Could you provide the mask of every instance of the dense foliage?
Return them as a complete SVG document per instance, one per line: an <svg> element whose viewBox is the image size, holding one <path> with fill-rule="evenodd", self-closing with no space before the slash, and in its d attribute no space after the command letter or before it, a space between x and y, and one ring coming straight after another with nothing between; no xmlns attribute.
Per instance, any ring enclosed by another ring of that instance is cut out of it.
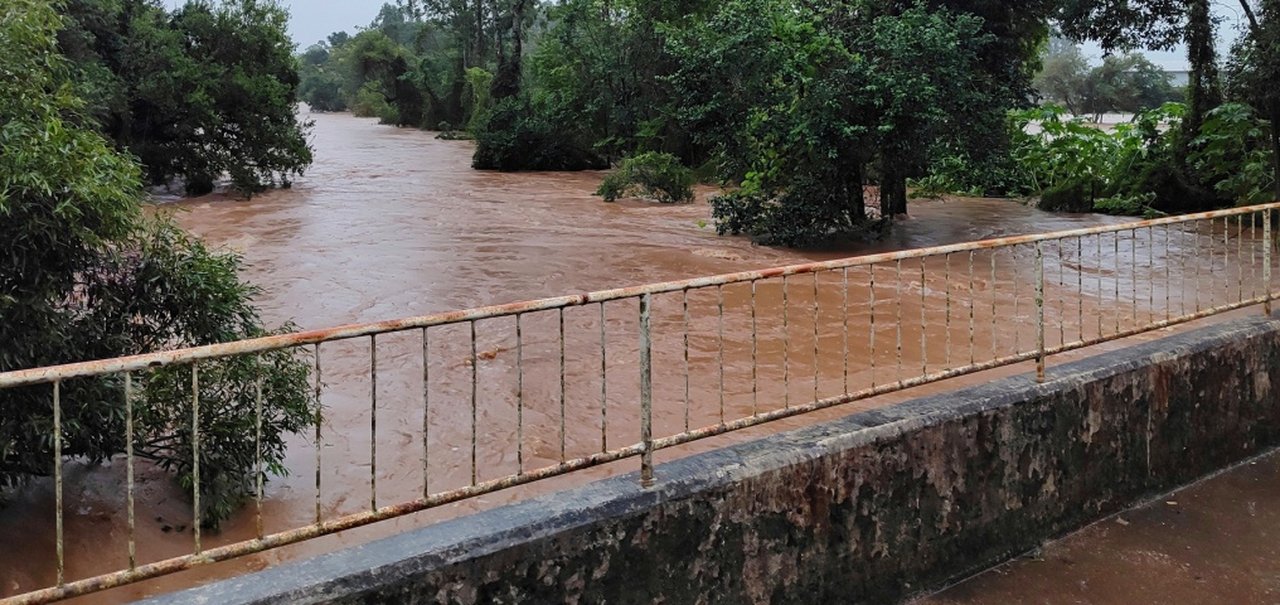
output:
<svg viewBox="0 0 1280 605"><path fill-rule="evenodd" d="M246 195L274 186L286 186L311 163L311 152L296 114L298 75L292 44L286 33L287 13L272 1L229 0L220 5L194 0L170 12L156 0L67 0L64 10L67 16L59 36L60 49L71 61L76 90L88 103L89 113L105 136L141 160L148 182L163 186L178 178L189 194L210 192L217 180L229 175L233 186Z"/></svg>
<svg viewBox="0 0 1280 605"><path fill-rule="evenodd" d="M442 1L385 5L370 27L354 36L336 35L302 53L304 98L319 108L346 108L390 123L448 130L464 125L478 143L473 165L478 169L530 170L602 168L645 153L667 153L703 174L714 174L738 194L720 201L723 230L750 232L762 240L796 245L878 231L874 216L905 214L908 178L922 176L935 158L958 154L990 170L1003 169L1009 141L1003 126L1005 110L1026 104L1054 1L948 0L879 2L844 0L819 7L793 0L714 2L707 0L567 0L555 3L524 0L467 3ZM866 205L864 185L880 185L879 213ZM728 220L738 206L754 215ZM761 198L757 204L736 205L738 197Z"/></svg>
<svg viewBox="0 0 1280 605"><path fill-rule="evenodd" d="M624 160L617 170L604 179L597 192L605 201L612 202L626 196L636 196L650 198L663 203L690 202L694 199L693 185L695 180L692 171L682 165L678 158L670 154L654 152L649 152Z"/></svg>
<svg viewBox="0 0 1280 605"><path fill-rule="evenodd" d="M1270 125L1245 104L1227 103L1209 112L1200 128L1201 134L1184 146L1184 120L1188 110L1186 104L1172 103L1140 113L1131 121L1105 130L1084 117L1072 117L1059 105L1010 113L1009 131L1013 144L1011 148L1012 170L1006 175L998 194L1041 198L1042 209L1077 212L1095 211L1122 214L1146 214L1189 211L1208 207L1269 201L1273 185ZM931 177L915 182L923 191L968 191L978 186L971 179L974 173L958 158L940 163ZM1198 183L1214 183L1213 189L1202 188Z"/></svg>
<svg viewBox="0 0 1280 605"><path fill-rule="evenodd" d="M371 26L353 36L338 33L301 54L304 96L319 109L347 108L391 123L447 130L463 128L478 141L473 167L502 170L568 170L606 167L646 153L668 153L701 174L714 174L728 189L713 207L722 233L747 233L764 242L798 246L883 232L881 219L906 214L909 182L919 195L958 191L974 194L1068 197L1073 208L1191 210L1263 196L1245 188L1278 184L1255 174L1266 159L1279 171L1280 138L1263 118L1274 120L1280 101L1273 83L1280 74L1276 0L1240 1L1251 28L1220 75L1214 21L1208 0L1029 0L844 0L819 4L790 0L567 0L403 1L383 7ZM1078 174L1070 182L1037 182L1060 166L1027 164L1054 160L1051 149L1069 144L1097 150L1095 157L1076 159L1083 164L1113 160L1112 149L1142 149L1124 179ZM1064 105L1076 116L1149 112L1147 117L1110 135L1056 113L1047 117L1014 116L1025 127L1045 118L1066 137L1056 144L1048 131L1032 137L1010 126L1008 111L1025 109L1038 99ZM1185 94L1173 90L1168 75L1133 50L1169 48L1186 45L1193 73ZM1074 43L1094 39L1108 52L1099 65L1089 65ZM1215 157L1206 145L1226 138L1241 135L1241 149ZM1250 118L1224 125L1224 118L1247 104ZM1182 98L1187 109L1172 117L1166 104ZM1066 38L1049 40L1051 24Z"/></svg>
<svg viewBox="0 0 1280 605"><path fill-rule="evenodd" d="M930 149L947 141L962 145L965 129L954 122L953 116L999 106L1002 89L981 71L979 53L990 40L975 17L919 8L871 16L864 22L842 22L781 0L737 0L725 3L711 19L673 39L671 49L682 65L675 78L682 119L718 160L724 181L741 183L737 194L713 202L723 232L744 232L770 244L805 245L879 229L868 217L863 186L873 168L879 175L882 214L905 214L906 179L925 168Z"/></svg>
<svg viewBox="0 0 1280 605"><path fill-rule="evenodd" d="M167 221L148 218L143 214L141 170L90 127L92 106L79 99L69 76L77 68L59 54L55 35L65 24L46 0L11 0L0 7L0 232L0 372L267 335L250 301L257 291L237 278L240 261L235 255L214 252ZM266 473L282 474L285 439L313 418L315 403L308 388L308 364L290 353L282 352L201 364L199 372L201 490L204 522L212 524L226 517L256 484L255 406L258 384L264 396L261 448ZM192 368L166 367L132 375L136 454L172 471L183 485L192 489ZM87 462L103 462L125 451L127 409L122 375L107 378L66 380L60 384L62 455ZM52 388L45 386L0 390L0 490L10 489L33 477L51 475L54 461Z"/></svg>
<svg viewBox="0 0 1280 605"><path fill-rule="evenodd" d="M1129 53L1104 57L1100 65L1090 66L1077 45L1067 40L1054 39L1048 48L1041 73L1036 77L1035 84L1037 91L1044 100L1064 106L1074 115L1091 116L1098 122L1105 113L1136 113L1161 106L1165 103L1179 100L1182 96L1170 83L1170 76L1139 53Z"/></svg>
<svg viewBox="0 0 1280 605"><path fill-rule="evenodd" d="M531 0L468 1L464 0L401 1L383 6L369 26L353 36L339 31L305 49L302 55L300 98L319 111L351 110L355 115L379 118L383 123L449 131L456 127L476 128L494 98L491 91L500 68L520 70L515 62L524 52L512 38L513 29L521 32L532 26L540 13Z"/></svg>
<svg viewBox="0 0 1280 605"><path fill-rule="evenodd" d="M1040 196L1043 208L1127 213L1195 211L1236 203L1257 203L1280 198L1280 134L1274 126L1280 119L1280 94L1274 84L1280 76L1280 0L1239 1L1249 26L1221 74L1215 46L1215 24L1208 2L1063 0L1057 16L1069 36L1099 41L1105 49L1166 48L1185 43L1192 72L1184 104L1168 104L1139 114L1130 124L1121 124L1109 133L1077 119L1064 119L1064 110L1054 107L1015 115L1009 132L1015 143L1009 156L1011 170L996 173L972 167L963 156L953 155L934 162L929 176L916 182L925 194L954 191ZM1151 70L1131 60L1132 55L1111 56L1092 71L1072 44L1057 40L1048 47L1044 70L1036 81L1043 95L1067 105L1074 114L1094 114L1114 109L1134 109L1157 100L1159 95L1133 94L1158 89L1141 83ZM1102 86L1109 71L1122 86ZM1126 88L1132 93L1116 95L1115 90ZM1118 103L1126 97L1135 102Z"/></svg>

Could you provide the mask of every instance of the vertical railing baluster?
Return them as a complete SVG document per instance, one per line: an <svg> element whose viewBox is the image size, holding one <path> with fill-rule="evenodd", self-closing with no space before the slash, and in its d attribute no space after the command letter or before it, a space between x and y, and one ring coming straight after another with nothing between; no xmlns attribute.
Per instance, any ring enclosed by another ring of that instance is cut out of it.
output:
<svg viewBox="0 0 1280 605"><path fill-rule="evenodd" d="M1058 322L1059 326L1059 344L1063 346L1067 345L1065 324L1066 324L1065 318L1067 313L1065 300L1066 264L1065 247L1062 240L1058 238L1056 245L1058 256L1058 299L1059 305L1057 309Z"/></svg>
<svg viewBox="0 0 1280 605"><path fill-rule="evenodd" d="M315 416L315 430L314 434L315 448L315 475L314 480L315 488L314 515L316 524L320 524L322 520L322 507L321 503L322 485L322 442L323 406L321 400L322 386L321 345L318 343L314 345L314 394L316 407Z"/></svg>
<svg viewBox="0 0 1280 605"><path fill-rule="evenodd" d="M1045 336L1045 316L1044 307L1045 285L1044 258L1042 242L1036 242L1036 296L1035 300L1037 316L1036 322L1037 326L1037 348L1036 365L1037 381L1044 382L1045 378L1045 359L1046 355Z"/></svg>
<svg viewBox="0 0 1280 605"><path fill-rule="evenodd" d="M422 419L422 428L423 440L422 445L423 457L422 461L423 481L422 497L427 498L430 494L430 355L429 347L430 343L427 326L421 330L422 387L423 408Z"/></svg>
<svg viewBox="0 0 1280 605"><path fill-rule="evenodd" d="M1165 320L1168 321L1172 319L1172 310L1171 297L1172 287L1171 272L1172 258L1171 235L1171 227L1167 223L1164 228L1165 255L1163 264L1165 271L1165 279L1164 283L1165 297Z"/></svg>
<svg viewBox="0 0 1280 605"><path fill-rule="evenodd" d="M903 380L903 340L902 336L903 318L902 268L902 262L900 258L895 264L895 293L896 303L895 307L896 311L895 325L896 343L896 372L895 376L898 383L901 384Z"/></svg>
<svg viewBox="0 0 1280 605"><path fill-rule="evenodd" d="M567 396L566 381L566 349L565 326L565 311L562 306L558 311L559 355L559 416L560 462L564 463L567 459L567 424L566 401ZM475 448L476 435L473 422L473 453ZM473 332L473 348L474 346L474 322L472 322ZM473 372L473 393L475 389ZM475 476L473 472L473 485L475 482ZM473 468L475 465L475 460L473 455ZM473 395L473 411L475 396Z"/></svg>
<svg viewBox="0 0 1280 605"><path fill-rule="evenodd" d="M192 363L192 432L193 520L194 554L198 555L202 554L201 535L201 524L202 520L200 492L201 483L200 466L200 430L199 363Z"/></svg>
<svg viewBox="0 0 1280 605"><path fill-rule="evenodd" d="M1136 229L1131 229L1130 232L1131 263L1129 268L1131 277L1131 329L1137 329L1138 325L1138 308L1137 269L1137 242L1138 237Z"/></svg>
<svg viewBox="0 0 1280 605"><path fill-rule="evenodd" d="M605 303L601 302L599 306L600 322L601 364L600 368L601 372L601 452L607 452L607 396L608 392L607 369L607 323Z"/></svg>
<svg viewBox="0 0 1280 605"><path fill-rule="evenodd" d="M751 284L750 306L751 320L751 359L752 381L752 417L758 416L758 405L759 401L758 392L758 336L756 303L757 289L757 281L752 279Z"/></svg>
<svg viewBox="0 0 1280 605"><path fill-rule="evenodd" d="M1120 232L1113 232L1114 247L1115 269L1114 279L1115 283L1114 293L1115 307L1113 313L1115 317L1115 330L1114 334L1119 334L1121 330L1121 276L1122 272L1121 259Z"/></svg>
<svg viewBox="0 0 1280 605"><path fill-rule="evenodd" d="M682 292L683 320L683 351L684 373L684 429L687 433L690 429L690 411L691 405L690 382L690 351L689 343L690 321L688 295L689 289L685 288Z"/></svg>
<svg viewBox="0 0 1280 605"><path fill-rule="evenodd" d="M868 265L869 271L869 347L870 369L870 385L873 390L876 386L876 297L875 264Z"/></svg>
<svg viewBox="0 0 1280 605"><path fill-rule="evenodd" d="M477 454L478 428L478 369L479 361L477 353L476 320L471 320L469 324L471 352L471 376L470 403L471 421L470 425L471 433L470 437L471 479L471 485L475 486L478 482L478 458ZM562 424L562 458L563 456L563 421Z"/></svg>
<svg viewBox="0 0 1280 605"><path fill-rule="evenodd" d="M969 364L973 366L976 362L976 350L975 337L976 317L975 313L976 301L976 296L974 272L974 251L970 250L968 256L968 299L969 329Z"/></svg>
<svg viewBox="0 0 1280 605"><path fill-rule="evenodd" d="M59 587L63 586L65 582L64 527L63 510L64 506L63 493L62 446L63 442L61 412L61 380L53 382L52 390L53 418L55 510L56 574L56 582Z"/></svg>
<svg viewBox="0 0 1280 605"><path fill-rule="evenodd" d="M1187 270L1187 259L1195 249L1187 247L1187 237L1191 236L1179 228L1178 233L1180 233L1178 240L1179 246L1183 247L1178 255L1181 260L1181 267L1183 267L1183 274L1180 279L1183 290L1183 294L1180 298L1181 309L1180 316L1187 316L1187 299L1188 275L1190 271ZM1199 291L1196 294L1196 304L1199 305ZM1197 279L1200 273L1197 270ZM1193 288L1199 290L1198 286Z"/></svg>
<svg viewBox="0 0 1280 605"><path fill-rule="evenodd" d="M376 334L370 336L370 432L370 510L376 511L377 507L376 489L377 485L377 447L377 355Z"/></svg>
<svg viewBox="0 0 1280 605"><path fill-rule="evenodd" d="M784 275L782 279L782 309L783 331L783 357L784 375L782 384L784 392L784 408L789 409L790 386L789 381L789 332L788 309L789 305L788 288L788 277Z"/></svg>
<svg viewBox="0 0 1280 605"><path fill-rule="evenodd" d="M1096 259L1098 271L1097 280L1097 287L1098 311L1097 316L1098 338L1103 340L1105 333L1103 323L1103 319L1106 314L1105 303L1104 278L1105 273L1103 251L1103 235L1100 233L1096 235L1097 247L1097 259Z"/></svg>
<svg viewBox="0 0 1280 605"><path fill-rule="evenodd" d="M842 295L842 312L843 334L842 346L843 350L843 393L848 395L849 391L849 303L848 305L849 294L848 267L844 267L842 271L843 292Z"/></svg>
<svg viewBox="0 0 1280 605"><path fill-rule="evenodd" d="M255 510L255 533L258 540L262 540L264 536L263 508L264 486L264 479L262 437L262 424L264 403L263 386L263 379L260 375L255 382Z"/></svg>
<svg viewBox="0 0 1280 605"><path fill-rule="evenodd" d="M642 447L641 464L641 479L642 487L651 487L654 481L653 464L652 415L651 303L651 294L643 294L639 301L639 328L640 388L641 410L640 427Z"/></svg>
<svg viewBox="0 0 1280 605"><path fill-rule="evenodd" d="M1154 251L1155 247L1154 232L1154 227L1148 225L1147 229L1148 237L1148 263L1146 273L1148 277L1149 294L1148 299L1148 322L1153 324L1156 320L1155 300Z"/></svg>
<svg viewBox="0 0 1280 605"><path fill-rule="evenodd" d="M997 305L998 301L997 294L997 250L993 248L989 250L990 260L990 278L989 289L991 297L991 314L992 320L991 327L991 349L993 361L999 359L998 344L998 334L997 330L998 314Z"/></svg>
<svg viewBox="0 0 1280 605"><path fill-rule="evenodd" d="M1243 226L1243 215L1237 215L1237 252L1236 261L1238 277L1238 291L1237 302L1243 302L1245 299L1243 291L1244 278L1243 265L1243 241L1244 237Z"/></svg>
<svg viewBox="0 0 1280 605"><path fill-rule="evenodd" d="M1078 329L1080 341L1083 342L1086 340L1084 332L1084 309L1083 278L1084 270L1083 247L1083 236L1077 236L1077 255L1076 262L1077 284Z"/></svg>
<svg viewBox="0 0 1280 605"><path fill-rule="evenodd" d="M1272 250L1273 246L1272 237L1272 224L1271 209L1266 209L1263 214L1263 223L1264 227L1263 264L1264 306L1264 312L1267 317L1270 317L1272 313L1272 297L1273 293L1272 282Z"/></svg>
<svg viewBox="0 0 1280 605"><path fill-rule="evenodd" d="M926 259L921 256L920 263L920 297L921 309L920 313L921 323L920 329L921 333L921 350L922 376L928 376L927 334L926 292Z"/></svg>
<svg viewBox="0 0 1280 605"><path fill-rule="evenodd" d="M518 474L524 475L524 441L523 437L524 421L524 370L523 366L524 352L523 331L522 322L523 314L517 314L515 320L516 324L517 382L517 456ZM607 449L607 424L605 416L605 408L602 406L602 447ZM602 314L604 313L602 302Z"/></svg>
<svg viewBox="0 0 1280 605"><path fill-rule="evenodd" d="M814 380L814 394L813 401L817 401L820 390L819 382L820 364L819 324L820 320L818 275L815 271L813 274L813 303L814 307L813 322L814 350L814 362L813 366Z"/></svg>
<svg viewBox="0 0 1280 605"><path fill-rule="evenodd" d="M127 498L128 549L129 571L136 570L136 531L135 498L134 433L134 417L131 372L124 372L124 395L126 411L126 476Z"/></svg>
<svg viewBox="0 0 1280 605"><path fill-rule="evenodd" d="M944 254L944 288L945 310L944 314L945 336L944 369L948 370L952 368L951 362L952 358L952 323L951 325L952 313L951 278L951 253Z"/></svg>
<svg viewBox="0 0 1280 605"><path fill-rule="evenodd" d="M1020 277L1020 269L1018 261L1018 246L1014 245L1009 248L1012 271L1012 280L1013 316L1012 320L1013 330L1013 350L1015 354L1021 354L1020 335L1022 322L1020 316L1020 303L1019 299L1020 295L1019 287Z"/></svg>
<svg viewBox="0 0 1280 605"><path fill-rule="evenodd" d="M1255 300L1258 296L1258 246L1252 243L1249 247L1251 253L1250 272L1251 298ZM1258 213L1250 213L1250 239L1256 241L1258 229L1257 225Z"/></svg>
<svg viewBox="0 0 1280 605"><path fill-rule="evenodd" d="M724 314L724 298L723 285L717 285L718 338L718 350L717 354L719 386L719 415L720 425L724 425L726 421L725 414L725 360L724 356L725 344L724 325L725 327Z"/></svg>

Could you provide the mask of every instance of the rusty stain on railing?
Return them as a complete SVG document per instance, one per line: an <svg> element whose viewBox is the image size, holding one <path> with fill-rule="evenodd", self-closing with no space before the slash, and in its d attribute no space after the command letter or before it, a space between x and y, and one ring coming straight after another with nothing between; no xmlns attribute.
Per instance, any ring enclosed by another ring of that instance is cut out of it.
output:
<svg viewBox="0 0 1280 605"><path fill-rule="evenodd" d="M1259 304L1269 316L1272 308L1272 213L1280 204L1258 206L1045 234L1018 236L623 288L133 356L0 373L0 389L52 384L57 585L7 599L4 603L40 603L85 594L288 545L622 459L640 457L642 486L654 484L654 452L698 440L880 395L1003 366L1034 361L1036 380L1045 381L1047 357ZM315 521L310 525L267 535L263 527L263 386L260 379L255 385L255 539L206 549L201 543L200 462L200 362L263 353L312 345L315 408ZM64 540L62 383L68 379L124 375L129 568L67 583ZM193 554L139 565L135 539L134 390L132 373L183 363L191 366ZM369 509L324 520L322 512L323 425L321 343L369 338ZM378 335L421 330L422 432L422 496L412 501L378 506ZM469 332L469 486L431 493L431 329L465 324ZM485 481L476 446L480 439L480 362L493 356L478 350L478 321L514 317L516 473ZM555 464L533 470L526 469L526 314L557 312L558 444ZM566 310L589 305L599 305L599 452L574 458L569 455ZM608 302L634 301L638 373L627 377L639 389L637 442L610 450ZM655 296L679 293L679 356L683 369L682 432L655 438L654 349L661 321L655 319ZM734 419L726 417L726 286L749 285L750 372L749 415ZM690 294L715 288L714 358L719 409L701 410L691 395L691 333L698 317L691 313ZM762 410L761 332L776 335L776 319L756 312L761 282L781 281L782 408ZM789 294L790 276L812 275L813 397L809 403L792 403L790 381L803 370L805 352L792 363L792 324L806 321L804 314L790 315L790 304L802 305ZM841 393L821 398L823 286L840 287ZM850 269L866 268L867 387L852 391ZM903 261L919 260L919 374L906 374ZM1018 251L1034 248L1034 348L1022 351L1020 334ZM946 343L930 357L928 261L940 258L944 265L943 322ZM1208 223L1211 298L1203 304L1199 264L1194 267L1195 308L1187 309L1188 245L1202 245L1201 223ZM1006 251L1013 271L1013 352L999 334L1000 302L997 252ZM980 251L989 254L990 359L978 360L979 316L980 291L975 261ZM1078 340L1067 342L1068 245L1073 238ZM954 368L952 335L954 314L968 312L968 362ZM1147 324L1139 325L1139 231L1146 229ZM877 302L893 303L894 350L882 352L876 338L885 321ZM1163 228L1164 318L1158 320L1155 229ZM1223 221L1223 290L1229 300L1218 302L1214 222ZM1057 343L1046 343L1048 305L1051 288L1057 287ZM1236 301L1230 301L1230 218L1236 217ZM877 269L891 270L895 279L893 302L879 298ZM1172 302L1175 227L1179 234L1177 257L1182 293L1176 315ZM1123 300L1122 238L1126 236L1131 270L1128 301ZM1097 303L1097 333L1085 334L1085 298ZM879 380L878 354L893 355L894 379ZM717 423L693 429L695 412L712 411ZM1103 238L1111 236L1115 267L1103 266ZM952 255L967 255L967 273L953 276ZM1249 238L1251 287L1245 295L1244 249ZM1046 283L1048 257L1056 252L1057 284ZM1085 266L1085 239L1095 239L1098 258ZM1086 295L1085 271L1096 271L1096 291ZM1107 305L1111 305L1115 330L1108 332L1103 319ZM840 271L839 280L820 284L819 274ZM1131 326L1122 326L1122 306L1130 305ZM1262 248L1261 289L1257 281L1258 242ZM1263 232L1260 243L1255 236L1260 213ZM1243 216L1250 218L1247 236Z"/></svg>

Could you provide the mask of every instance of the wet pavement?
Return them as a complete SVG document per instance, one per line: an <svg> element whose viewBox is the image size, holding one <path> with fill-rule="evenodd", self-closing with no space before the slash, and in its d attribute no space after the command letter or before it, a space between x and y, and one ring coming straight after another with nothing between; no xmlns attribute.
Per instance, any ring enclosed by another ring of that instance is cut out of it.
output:
<svg viewBox="0 0 1280 605"><path fill-rule="evenodd" d="M918 600L912 605L1003 605L1007 604L1080 605L1208 604L1265 605L1280 603L1280 454L1273 453L1101 522L1044 546L1040 550L972 578L934 596Z"/></svg>

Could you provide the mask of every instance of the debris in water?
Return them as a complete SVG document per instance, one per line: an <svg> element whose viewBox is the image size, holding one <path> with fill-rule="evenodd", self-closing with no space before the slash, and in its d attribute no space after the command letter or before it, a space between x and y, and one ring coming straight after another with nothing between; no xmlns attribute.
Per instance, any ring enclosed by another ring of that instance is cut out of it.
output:
<svg viewBox="0 0 1280 605"><path fill-rule="evenodd" d="M1122 526L1129 526L1130 522L1126 520L1122 517L1117 517L1116 520L1117 523Z"/></svg>

